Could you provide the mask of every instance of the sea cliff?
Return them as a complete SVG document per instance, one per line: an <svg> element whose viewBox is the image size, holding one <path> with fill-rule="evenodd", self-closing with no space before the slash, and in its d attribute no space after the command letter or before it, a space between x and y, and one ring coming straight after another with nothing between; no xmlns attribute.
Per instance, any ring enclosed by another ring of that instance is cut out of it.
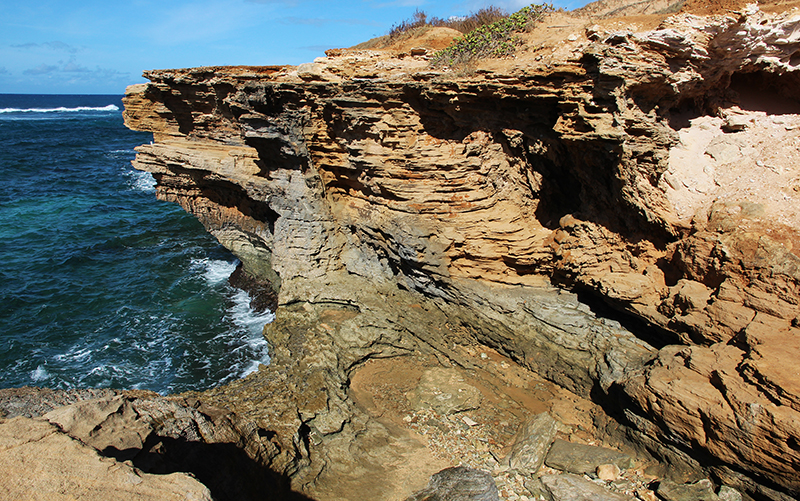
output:
<svg viewBox="0 0 800 501"><path fill-rule="evenodd" d="M762 497L800 493L800 413L796 359L800 353L797 150L798 18L796 13L767 14L750 7L724 16L672 16L645 30L552 19L529 36L529 49L510 61L490 62L464 73L430 68L424 57L383 51L339 51L297 68L203 68L146 72L151 83L129 88L124 102L127 126L154 134L154 143L139 147L135 166L156 176L158 197L180 203L242 260L246 273L272 284L278 295L277 320L266 329L277 361L260 378L287 376L282 397L247 412L276 428L282 456L275 465L290 472L299 488L310 488L336 467L341 442L366 433L350 391L353 375L370 360L427 353L467 370L481 364L465 355L468 347L487 346L554 384L601 406L619 427L614 435L681 469L705 469L717 480ZM553 25L565 36L556 43L535 43Z"/></svg>
<svg viewBox="0 0 800 501"><path fill-rule="evenodd" d="M469 69L431 68L426 57L433 48L338 50L300 67L213 67L145 72L150 83L128 87L124 102L127 127L153 133L153 143L138 147L135 167L154 174L159 198L179 203L242 261L244 273L277 294L276 320L265 329L274 362L246 379L190 397L255 424L258 462L290 480L293 489L319 499L404 498L424 486L429 475L456 461L436 449L436 427L422 430L429 408L445 425L466 415L466 436L478 424L497 431L497 440L485 438L486 461L507 472L514 431L533 413L550 412L563 439L602 441L636 456L663 485L707 478L757 499L791 499L800 493L800 311L800 232L800 106L796 92L800 78L800 13L749 7L715 16L680 15L613 19L555 13L530 33L514 59L484 61ZM428 405L419 391L440 367L461 378L456 395L483 394L450 410ZM551 492L549 477L527 472L529 494Z"/></svg>

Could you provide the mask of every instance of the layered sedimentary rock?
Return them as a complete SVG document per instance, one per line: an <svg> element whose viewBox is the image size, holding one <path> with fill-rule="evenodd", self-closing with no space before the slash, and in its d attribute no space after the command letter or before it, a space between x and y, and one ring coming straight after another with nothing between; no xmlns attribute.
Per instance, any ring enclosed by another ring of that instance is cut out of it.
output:
<svg viewBox="0 0 800 501"><path fill-rule="evenodd" d="M622 426L618 433L683 471L702 467L717 479L760 497L782 499L800 494L800 375L795 362L800 354L798 219L800 119L796 94L800 64L800 14L767 14L753 9L716 17L674 16L647 31L567 21L566 39L550 46L536 42L548 26L529 35L528 49L511 62L489 62L467 74L429 68L424 58L387 52L340 51L298 68L204 68L146 72L151 83L129 87L125 100L126 125L155 134L153 143L139 147L135 166L156 176L158 197L180 203L241 259L246 273L271 283L278 295L277 319L267 329L275 363L257 375L206 395L271 429L278 451L270 464L309 492L353 462L350 439L377 433L375 424L355 410L348 390L352 372L368 359L429 353L466 368L475 365L455 348L475 343L490 346L563 387L600 403Z"/></svg>

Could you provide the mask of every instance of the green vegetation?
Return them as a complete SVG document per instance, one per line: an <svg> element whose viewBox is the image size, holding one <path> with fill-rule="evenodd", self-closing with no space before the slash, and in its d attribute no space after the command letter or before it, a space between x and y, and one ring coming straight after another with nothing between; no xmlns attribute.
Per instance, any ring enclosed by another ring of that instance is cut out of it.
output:
<svg viewBox="0 0 800 501"><path fill-rule="evenodd" d="M512 55L521 42L520 33L527 31L547 14L554 11L553 4L532 4L508 16L503 17L488 24L481 25L470 31L463 36L455 39L450 46L434 54L432 61L433 66L458 66L465 65L475 60L488 57L502 57Z"/></svg>

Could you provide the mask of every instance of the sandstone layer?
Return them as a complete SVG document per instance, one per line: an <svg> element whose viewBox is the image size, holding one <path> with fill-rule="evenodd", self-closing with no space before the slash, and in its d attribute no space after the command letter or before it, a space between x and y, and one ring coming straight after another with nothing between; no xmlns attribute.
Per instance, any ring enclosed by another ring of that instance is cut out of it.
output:
<svg viewBox="0 0 800 501"><path fill-rule="evenodd" d="M235 411L269 432L276 449L269 466L292 478L292 486L318 497L347 498L325 486L388 474L392 466L357 462L381 447L403 449L388 438L386 427L354 403L351 379L370 359L434 356L443 364L479 371L481 362L463 355L470 346L488 346L561 387L598 404L616 421L606 422L609 439L623 440L671 465L675 477L700 471L761 499L789 499L800 494L800 312L800 237L798 146L800 142L800 12L765 13L753 6L716 16L643 17L637 21L600 21L557 13L526 37L527 45L513 60L486 61L469 70L430 68L423 51L342 50L298 67L220 67L146 72L151 83L128 88L124 115L128 127L153 133L153 143L139 147L134 165L156 176L158 197L179 203L240 259L247 274L271 284L278 296L277 320L266 328L274 363L248 379L206 393L200 398Z"/></svg>

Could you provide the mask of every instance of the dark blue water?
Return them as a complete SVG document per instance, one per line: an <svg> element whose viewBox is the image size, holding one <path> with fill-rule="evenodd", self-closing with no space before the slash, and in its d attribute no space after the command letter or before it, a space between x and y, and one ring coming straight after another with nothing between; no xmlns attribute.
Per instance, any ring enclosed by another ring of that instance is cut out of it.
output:
<svg viewBox="0 0 800 501"><path fill-rule="evenodd" d="M130 131L123 126L120 96L58 96L0 95L0 387L34 385L55 388L143 388L165 393L194 389L205 389L246 374L268 360L261 330L272 315L251 312L247 294L226 284L236 265L235 258L219 245L194 218L175 205L155 200L153 177L131 168L134 146L151 141L151 135Z"/></svg>

